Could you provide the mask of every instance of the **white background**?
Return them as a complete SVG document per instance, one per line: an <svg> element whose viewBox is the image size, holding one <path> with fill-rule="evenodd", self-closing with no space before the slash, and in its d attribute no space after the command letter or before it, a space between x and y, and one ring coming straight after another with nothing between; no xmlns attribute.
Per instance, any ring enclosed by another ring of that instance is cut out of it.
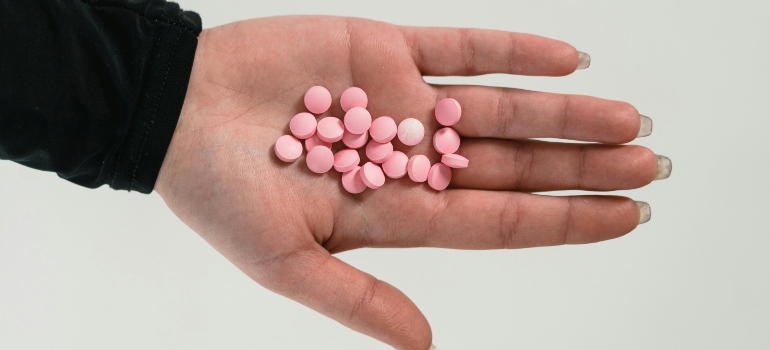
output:
<svg viewBox="0 0 770 350"><path fill-rule="evenodd" d="M421 308L432 325L435 343L442 349L770 349L770 231L768 202L770 105L770 1L524 1L520 0L426 1L327 1L181 0L182 7L201 13L205 28L254 17L293 14L326 14L365 17L399 24L478 27L533 33L564 40L593 56L591 68L563 78L527 78L496 75L476 78L427 79L432 82L483 84L592 95L631 102L656 122L653 136L635 142L674 159L673 177L638 190L618 192L652 204L653 219L627 236L599 244L510 251L466 251L431 249L366 249L339 254L342 259L402 289ZM0 349L386 349L390 348L260 287L242 274L181 222L166 207L159 196L80 188L51 174L31 170L10 162L0 162Z"/></svg>

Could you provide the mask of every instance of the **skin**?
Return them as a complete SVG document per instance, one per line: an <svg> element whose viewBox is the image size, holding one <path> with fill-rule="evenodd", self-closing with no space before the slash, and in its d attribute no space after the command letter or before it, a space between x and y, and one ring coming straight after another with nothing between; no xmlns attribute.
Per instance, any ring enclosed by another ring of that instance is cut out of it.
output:
<svg viewBox="0 0 770 350"><path fill-rule="evenodd" d="M332 254L364 247L438 247L458 249L506 249L595 242L620 237L636 228L640 214L633 200L614 196L552 197L530 193L574 189L605 191L637 188L651 183L657 171L655 154L642 146L620 145L635 139L640 127L639 113L627 103L582 96L570 96L494 87L428 85L422 76L466 76L493 73L556 76L571 74L578 65L578 51L566 43L531 35L486 30L406 27L362 19L312 16L256 19L205 30L200 37L185 103L155 188L174 213L235 265L260 285L301 303L349 327L399 349L428 350L432 341L430 325L414 303L395 287L341 261ZM327 87L335 99L330 111L321 116L343 116L338 99L346 87L357 86L367 91L372 116L390 115L398 122L408 117L420 119L426 128L426 138L414 148L393 143L408 155L426 154L434 164L441 159L431 146L431 136L439 127L432 113L438 99L453 97L463 105L463 119L454 127L463 138L459 153L471 160L469 168L454 171L450 189L438 192L408 179L388 180L382 188L354 195L345 192L335 171L320 175L310 172L301 157L296 163L283 163L273 153L274 142L288 132L289 118L303 110L304 91L315 84ZM554 143L526 140L534 137L580 140L594 143Z"/></svg>

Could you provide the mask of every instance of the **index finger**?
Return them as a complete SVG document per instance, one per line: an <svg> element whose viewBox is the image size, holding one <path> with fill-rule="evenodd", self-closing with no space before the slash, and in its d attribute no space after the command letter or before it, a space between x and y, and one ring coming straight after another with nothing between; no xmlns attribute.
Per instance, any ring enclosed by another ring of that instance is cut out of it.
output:
<svg viewBox="0 0 770 350"><path fill-rule="evenodd" d="M590 56L580 52L570 45L564 42L535 35L483 29L428 27L402 27L402 33L411 50L415 64L423 75L438 76L467 76L497 73L546 76L560 76L569 74L580 68L586 68L590 63Z"/></svg>

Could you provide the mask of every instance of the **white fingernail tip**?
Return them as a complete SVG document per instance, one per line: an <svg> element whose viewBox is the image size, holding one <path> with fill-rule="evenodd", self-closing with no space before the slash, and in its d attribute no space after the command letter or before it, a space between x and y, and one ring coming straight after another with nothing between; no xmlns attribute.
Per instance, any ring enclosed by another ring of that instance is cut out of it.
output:
<svg viewBox="0 0 770 350"><path fill-rule="evenodd" d="M638 224L643 224L651 220L651 208L649 204L645 202L637 201L636 203L639 209L640 213L640 215Z"/></svg>
<svg viewBox="0 0 770 350"><path fill-rule="evenodd" d="M579 55L579 62L577 68L578 69L585 69L589 67L591 62L591 56L586 53L578 51Z"/></svg>
<svg viewBox="0 0 770 350"><path fill-rule="evenodd" d="M671 174L672 170L672 161L667 157L660 155L656 155L657 159L657 163L658 167L656 176L654 180L661 180L669 178Z"/></svg>
<svg viewBox="0 0 770 350"><path fill-rule="evenodd" d="M645 137L651 135L653 128L653 123L652 119L646 116L640 114L641 124L640 130L637 137Z"/></svg>
<svg viewBox="0 0 770 350"><path fill-rule="evenodd" d="M429 350L438 350L438 348L434 345L432 344Z"/></svg>

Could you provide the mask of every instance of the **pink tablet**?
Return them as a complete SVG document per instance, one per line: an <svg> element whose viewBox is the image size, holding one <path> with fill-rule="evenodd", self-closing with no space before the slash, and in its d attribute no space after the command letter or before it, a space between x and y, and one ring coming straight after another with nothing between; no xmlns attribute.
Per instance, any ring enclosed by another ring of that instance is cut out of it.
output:
<svg viewBox="0 0 770 350"><path fill-rule="evenodd" d="M362 180L368 188L376 189L382 186L385 182L385 176L382 170L378 165L371 162L367 162L362 168L360 172L360 176Z"/></svg>
<svg viewBox="0 0 770 350"><path fill-rule="evenodd" d="M332 145L331 143L326 142L319 139L317 134L316 134L305 140L305 148L308 152L309 151L316 146L324 146L331 149Z"/></svg>
<svg viewBox="0 0 770 350"><path fill-rule="evenodd" d="M302 152L302 143L297 139L290 135L282 135L277 141L275 145L275 153L278 158L285 162L294 162L301 156Z"/></svg>
<svg viewBox="0 0 770 350"><path fill-rule="evenodd" d="M343 110L346 112L355 107L366 108L368 104L368 98L365 92L361 89L357 87L350 87L344 91L340 99L340 103Z"/></svg>
<svg viewBox="0 0 770 350"><path fill-rule="evenodd" d="M461 116L461 108L459 103L455 100L451 98L444 98L437 103L435 110L435 114L437 121L441 124L445 126L452 126L456 124L460 120Z"/></svg>
<svg viewBox="0 0 770 350"><path fill-rule="evenodd" d="M434 189L439 191L443 190L447 188L451 180L451 169L443 163L438 163L433 165L430 169L428 173L427 180L430 187Z"/></svg>
<svg viewBox="0 0 770 350"><path fill-rule="evenodd" d="M332 152L329 148L321 146L316 146L308 152L306 158L306 162L309 169L314 172L320 174L328 172L332 167L334 163L334 156Z"/></svg>
<svg viewBox="0 0 770 350"><path fill-rule="evenodd" d="M430 160L424 155L415 155L408 161L407 166L407 172L409 175L410 179L416 182L425 182L428 177L428 173L431 167Z"/></svg>
<svg viewBox="0 0 770 350"><path fill-rule="evenodd" d="M358 134L353 134L346 130L343 135L342 142L348 147L352 149L358 149L362 147L366 144L369 139L369 133L365 132L362 134L356 135Z"/></svg>
<svg viewBox="0 0 770 350"><path fill-rule="evenodd" d="M303 112L296 115L291 119L290 124L290 129L292 133L296 138L301 139L306 139L312 136L316 133L317 123L315 116L307 112Z"/></svg>
<svg viewBox="0 0 770 350"><path fill-rule="evenodd" d="M315 114L320 114L326 112L330 107L332 102L332 98L330 92L325 88L321 86L312 86L306 93L304 97L304 102L307 109L311 112Z"/></svg>
<svg viewBox="0 0 770 350"><path fill-rule="evenodd" d="M390 158L382 164L382 168L385 174L389 177L394 179L398 179L406 175L406 169L409 158L402 152L398 151L394 151Z"/></svg>
<svg viewBox="0 0 770 350"><path fill-rule="evenodd" d="M338 152L334 156L334 167L338 172L345 173L350 171L354 168L358 166L360 162L360 157L357 151L353 149L345 149Z"/></svg>
<svg viewBox="0 0 770 350"><path fill-rule="evenodd" d="M451 168L467 168L469 163L468 159L460 155L456 154L443 154L442 157L441 162Z"/></svg>
<svg viewBox="0 0 770 350"><path fill-rule="evenodd" d="M459 149L460 143L460 136L453 128L449 127L444 128L440 129L434 134L433 141L434 148L441 154L448 154L455 153Z"/></svg>
<svg viewBox="0 0 770 350"><path fill-rule="evenodd" d="M341 120L337 118L333 117L327 117L322 119L318 122L317 131L317 135L321 140L326 142L333 143L341 140L345 129L343 124Z"/></svg>
<svg viewBox="0 0 770 350"><path fill-rule="evenodd" d="M410 146L414 146L420 143L424 136L424 127L422 123L418 120L413 118L408 118L399 123L397 132L399 140L405 145Z"/></svg>
<svg viewBox="0 0 770 350"><path fill-rule="evenodd" d="M355 194L364 192L367 186L363 181L361 177L360 170L363 169L359 166L355 166L352 170L343 174L341 179L342 183L344 189L350 193Z"/></svg>
<svg viewBox="0 0 770 350"><path fill-rule="evenodd" d="M359 107L355 107L346 112L344 117L344 121L345 129L351 133L356 134L362 134L368 131L372 123L372 118L370 113L366 109Z"/></svg>
<svg viewBox="0 0 770 350"><path fill-rule="evenodd" d="M397 126L395 122L392 118L386 116L382 116L374 120L371 124L369 131L372 139L380 143L386 143L391 141L396 136L397 132Z"/></svg>
<svg viewBox="0 0 770 350"><path fill-rule="evenodd" d="M367 144L366 151L366 155L369 160L375 163L379 164L385 162L393 153L393 146L391 142L383 143L379 143L372 140Z"/></svg>

